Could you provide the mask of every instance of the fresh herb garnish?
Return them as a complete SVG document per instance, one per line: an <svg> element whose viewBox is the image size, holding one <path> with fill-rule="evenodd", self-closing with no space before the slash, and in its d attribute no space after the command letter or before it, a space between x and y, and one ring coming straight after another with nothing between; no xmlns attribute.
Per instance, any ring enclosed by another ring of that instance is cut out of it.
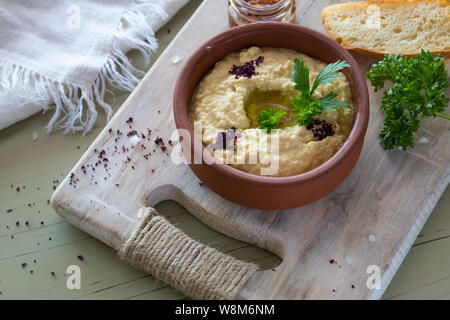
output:
<svg viewBox="0 0 450 320"><path fill-rule="evenodd" d="M280 110L275 109L277 108L269 108L262 111L258 114L258 116L257 120L261 129L266 129L270 134L271 130L276 130L279 126L279 122L281 117L287 114L285 113L287 112Z"/></svg>
<svg viewBox="0 0 450 320"><path fill-rule="evenodd" d="M293 111L295 114L294 118L299 126L308 126L313 123L317 115L321 114L323 110L322 103L320 100L315 99L310 95L306 93L303 93L293 99L291 103L293 106Z"/></svg>
<svg viewBox="0 0 450 320"><path fill-rule="evenodd" d="M319 85L326 83L331 83L339 76L338 72L346 67L351 67L344 61L337 61L326 66L317 76L311 88L309 82L309 70L303 62L296 58L294 61L294 71L291 75L291 79L295 83L294 88L302 93L300 95L293 99L292 103L296 121L299 126L308 126L312 124L317 116L321 114L325 110L332 110L341 107L351 107L341 101L334 99L338 96L333 91L318 99L314 98L313 94Z"/></svg>
<svg viewBox="0 0 450 320"><path fill-rule="evenodd" d="M309 80L309 70L302 60L295 58L293 67L295 71L291 73L291 78L294 83L294 89L300 91L300 94L292 100L291 104L293 108L294 117L298 125L307 127L313 124L317 116L321 114L324 110L332 110L340 107L349 108L351 107L340 100L334 100L338 95L332 92L318 99L314 98L313 94L319 85L326 83L331 83L339 76L338 72L346 67L351 67L344 61L338 61L328 65L319 73L311 88ZM274 129L278 128L279 119L286 113L272 108L262 111L258 116L258 121L262 129Z"/></svg>
<svg viewBox="0 0 450 320"><path fill-rule="evenodd" d="M439 54L435 56L429 52L422 50L421 55L414 57L403 57L399 55L389 55L378 63L373 65L367 75L376 91L383 88L386 81L390 81L394 84L385 90L381 107L385 114L385 118L379 136L380 142L384 149L388 150L398 146L405 150L409 147L414 147L414 133L419 129L421 121L427 118L437 116L450 120L450 116L443 113L450 100L444 96L449 85L448 78L448 73L445 68L444 60Z"/></svg>

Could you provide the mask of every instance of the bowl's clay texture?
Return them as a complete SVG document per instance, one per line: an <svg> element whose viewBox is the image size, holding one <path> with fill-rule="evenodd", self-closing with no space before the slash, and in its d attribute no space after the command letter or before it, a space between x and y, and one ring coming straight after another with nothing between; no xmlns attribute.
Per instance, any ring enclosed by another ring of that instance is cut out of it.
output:
<svg viewBox="0 0 450 320"><path fill-rule="evenodd" d="M222 33L202 45L190 58L186 63L179 76L175 87L173 104L175 121L177 128L187 130L193 138L193 127L189 119L189 107L194 92L199 82L214 65L228 54L252 46L294 49L326 63L345 60L352 66L343 70L350 84L355 107L354 126L347 140L339 151L329 160L315 169L299 175L287 177L273 177L252 175L221 163L210 164L212 156L199 141L195 142L191 139L180 138L184 152L191 149L191 153L203 154L202 164L190 164L191 169L205 185L218 194L235 203L248 207L269 210L288 209L308 204L323 197L335 189L350 173L360 155L369 119L369 96L364 75L352 55L331 39L316 31L297 25L274 22L263 22L233 28Z"/></svg>

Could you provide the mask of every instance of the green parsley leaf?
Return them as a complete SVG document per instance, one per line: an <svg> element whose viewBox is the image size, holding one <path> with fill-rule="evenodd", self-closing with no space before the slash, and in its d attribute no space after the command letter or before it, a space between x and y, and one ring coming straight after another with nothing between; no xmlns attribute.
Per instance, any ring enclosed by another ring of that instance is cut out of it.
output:
<svg viewBox="0 0 450 320"><path fill-rule="evenodd" d="M445 95L446 91L449 86L448 77L444 60L439 54L435 56L429 52L422 50L421 55L414 57L403 57L399 55L386 56L383 60L373 66L367 75L376 91L382 89L387 81L393 82L392 86L386 89L381 100L381 108L386 115L379 136L380 142L384 149L388 150L398 146L404 150L415 145L414 134L419 128L422 120L431 117L438 116L449 120L449 116L443 113L449 102Z"/></svg>
<svg viewBox="0 0 450 320"><path fill-rule="evenodd" d="M258 114L258 116L257 120L261 129L266 129L270 134L271 130L276 130L279 126L279 122L281 117L287 114L286 112L281 110L277 110L276 108L269 108L262 111Z"/></svg>
<svg viewBox="0 0 450 320"><path fill-rule="evenodd" d="M337 94L332 91L330 92L326 95L320 98L319 100L326 101L324 100L330 101L334 99L339 95Z"/></svg>
<svg viewBox="0 0 450 320"><path fill-rule="evenodd" d="M338 72L346 67L350 67L350 66L347 62L343 61L337 61L326 66L318 75L315 80L310 93L313 94L316 88L321 84L326 83L330 83L339 76Z"/></svg>
<svg viewBox="0 0 450 320"><path fill-rule="evenodd" d="M310 89L309 76L309 70L306 66L303 61L301 61L297 58L295 58L294 61L294 67L293 65L295 72L291 72L291 78L294 83L295 83L294 88L295 89L303 93L308 93Z"/></svg>
<svg viewBox="0 0 450 320"><path fill-rule="evenodd" d="M338 95L335 93L331 91L331 92L324 96L318 99L322 102L322 105L323 109L327 110L331 110L336 109L340 107L347 108L351 108L349 105L339 100L334 100Z"/></svg>
<svg viewBox="0 0 450 320"><path fill-rule="evenodd" d="M330 83L340 75L336 73L346 67L351 67L344 61L342 62L338 61L327 66L319 73L314 82L313 87L309 91L309 70L305 65L305 64L297 59L295 59L294 71L291 77L295 84L294 89L298 90L302 93L291 102L296 121L299 126L308 126L312 124L317 116L321 114L325 110L332 110L341 107L349 108L350 106L339 100L334 100L338 95L333 92L331 92L317 100L312 96L315 90L321 83ZM304 85L304 81L308 81L308 85Z"/></svg>
<svg viewBox="0 0 450 320"><path fill-rule="evenodd" d="M308 126L313 123L317 115L321 114L323 110L322 103L320 100L314 99L311 95L303 93L292 100L292 105L294 106L293 111L295 114L294 118L299 126Z"/></svg>

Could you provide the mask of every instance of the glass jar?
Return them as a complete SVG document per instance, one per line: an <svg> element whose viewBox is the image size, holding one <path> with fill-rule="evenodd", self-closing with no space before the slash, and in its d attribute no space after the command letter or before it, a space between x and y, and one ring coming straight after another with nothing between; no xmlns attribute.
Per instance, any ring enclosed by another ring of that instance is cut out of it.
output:
<svg viewBox="0 0 450 320"><path fill-rule="evenodd" d="M230 26L234 27L234 26L256 22L261 21L277 21L291 23L295 23L296 11L296 0L228 0L228 9Z"/></svg>

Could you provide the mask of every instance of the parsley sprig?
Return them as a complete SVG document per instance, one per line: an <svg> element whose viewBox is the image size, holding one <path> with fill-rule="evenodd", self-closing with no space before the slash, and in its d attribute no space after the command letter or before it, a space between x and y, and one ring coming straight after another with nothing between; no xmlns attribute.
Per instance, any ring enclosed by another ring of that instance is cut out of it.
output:
<svg viewBox="0 0 450 320"><path fill-rule="evenodd" d="M312 124L315 118L325 110L332 110L341 107L351 107L341 101L334 99L338 96L336 93L332 92L318 99L314 98L313 94L319 85L326 83L331 83L339 76L338 72L346 67L351 67L344 61L337 61L326 66L317 76L311 88L309 82L309 70L303 62L296 58L294 61L294 71L291 75L291 79L295 84L293 88L301 92L292 102L296 122L301 126L308 126Z"/></svg>
<svg viewBox="0 0 450 320"><path fill-rule="evenodd" d="M384 149L388 150L398 146L404 150L415 145L414 134L419 128L421 121L427 118L437 116L450 120L450 116L443 113L449 102L445 95L446 91L449 86L448 73L445 68L444 60L439 54L435 56L429 52L422 50L421 55L414 57L403 57L399 55L386 56L382 61L373 65L367 76L377 91L383 88L386 82L390 81L394 84L385 90L381 103L381 108L386 115L379 136L380 142Z"/></svg>
<svg viewBox="0 0 450 320"><path fill-rule="evenodd" d="M279 122L281 117L287 114L286 113L286 112L282 110L278 110L275 108L268 108L259 113L258 116L257 120L260 126L260 128L265 129L270 133L272 129L273 130L277 129L279 126Z"/></svg>
<svg viewBox="0 0 450 320"><path fill-rule="evenodd" d="M339 100L335 100L338 95L332 92L318 99L314 98L313 94L319 85L326 83L332 83L335 79L339 77L339 71L350 66L344 61L339 61L329 64L320 72L311 86L309 79L309 70L302 60L295 58L293 67L295 71L291 73L291 78L294 83L294 88L301 93L291 101L291 105L293 106L292 110L295 120L299 126L308 126L312 124L318 115L319 115L325 110L332 110L341 107L350 108L350 106ZM283 111L278 111L272 107L261 112L258 116L258 122L261 129L272 130L278 128L280 118L287 113Z"/></svg>

